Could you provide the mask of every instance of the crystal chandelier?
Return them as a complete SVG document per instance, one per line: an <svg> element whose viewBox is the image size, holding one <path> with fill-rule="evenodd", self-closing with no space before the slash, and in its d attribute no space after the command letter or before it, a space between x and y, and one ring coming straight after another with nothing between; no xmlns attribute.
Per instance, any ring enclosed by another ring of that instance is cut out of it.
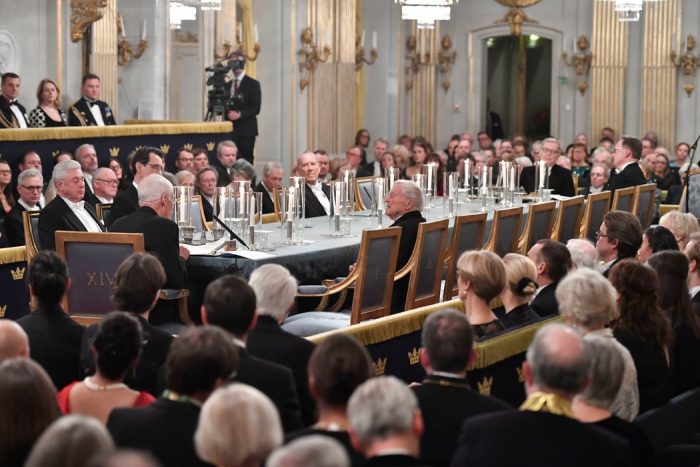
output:
<svg viewBox="0 0 700 467"><path fill-rule="evenodd" d="M395 0L395 3L399 3L402 8L402 20L415 20L419 29L433 29L435 21L446 21L450 19L451 6L459 2L459 0Z"/></svg>

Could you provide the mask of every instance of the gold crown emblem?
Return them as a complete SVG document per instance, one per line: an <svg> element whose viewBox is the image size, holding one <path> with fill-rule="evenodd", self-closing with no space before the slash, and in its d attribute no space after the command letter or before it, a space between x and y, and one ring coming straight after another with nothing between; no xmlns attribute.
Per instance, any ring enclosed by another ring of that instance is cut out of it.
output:
<svg viewBox="0 0 700 467"><path fill-rule="evenodd" d="M415 347L411 350L413 351L407 352L407 354L409 359L410 365L414 365L418 363L420 359L420 349L421 348L417 349Z"/></svg>
<svg viewBox="0 0 700 467"><path fill-rule="evenodd" d="M11 275L12 273L13 280L19 280L23 279L25 271L25 267L20 268L19 265L16 269L12 270L11 271Z"/></svg>
<svg viewBox="0 0 700 467"><path fill-rule="evenodd" d="M0 306L0 318L4 318L6 312L7 306L8 305L3 305L5 306Z"/></svg>
<svg viewBox="0 0 700 467"><path fill-rule="evenodd" d="M493 382L493 377L484 377L481 381L477 381L478 390L481 395L490 395Z"/></svg>
<svg viewBox="0 0 700 467"><path fill-rule="evenodd" d="M379 358L377 361L372 363L375 375L376 376L383 375L385 371L387 362L387 357L383 358L385 359Z"/></svg>
<svg viewBox="0 0 700 467"><path fill-rule="evenodd" d="M142 145L138 145L140 146L136 146L134 149L134 153L135 152L145 147Z"/></svg>
<svg viewBox="0 0 700 467"><path fill-rule="evenodd" d="M160 150L165 154L168 154L170 147L169 145L165 144L164 144L160 146Z"/></svg>
<svg viewBox="0 0 700 467"><path fill-rule="evenodd" d="M193 144L192 143L188 143L183 145L183 148L189 150L190 152L193 148Z"/></svg>
<svg viewBox="0 0 700 467"><path fill-rule="evenodd" d="M516 370L518 377L518 382L523 383L524 381L524 373L522 367L517 367Z"/></svg>
<svg viewBox="0 0 700 467"><path fill-rule="evenodd" d="M113 147L108 149L111 157L118 157L120 150L120 148L118 147Z"/></svg>
<svg viewBox="0 0 700 467"><path fill-rule="evenodd" d="M59 150L56 150L52 151L52 158L55 158L60 152Z"/></svg>
<svg viewBox="0 0 700 467"><path fill-rule="evenodd" d="M207 145L206 146L208 151L213 151L215 147L215 143L213 142L209 142L205 144Z"/></svg>

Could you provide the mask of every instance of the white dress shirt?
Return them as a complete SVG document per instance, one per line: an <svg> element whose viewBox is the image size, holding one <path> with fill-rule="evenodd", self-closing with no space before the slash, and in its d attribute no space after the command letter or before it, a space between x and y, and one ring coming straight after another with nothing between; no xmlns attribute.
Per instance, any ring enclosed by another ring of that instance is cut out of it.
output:
<svg viewBox="0 0 700 467"><path fill-rule="evenodd" d="M622 166L623 167L617 168L615 169L615 173L618 174L622 172L626 167L632 164L637 163L638 165L638 162L636 161L631 161Z"/></svg>
<svg viewBox="0 0 700 467"><path fill-rule="evenodd" d="M374 163L374 176L380 176L382 175L381 170L381 162L375 160Z"/></svg>
<svg viewBox="0 0 700 467"><path fill-rule="evenodd" d="M31 207L20 198L18 201L19 204L27 211L40 211L40 208L38 204Z"/></svg>
<svg viewBox="0 0 700 467"><path fill-rule="evenodd" d="M691 299L694 298L697 293L700 292L700 285L693 287L689 290L690 297Z"/></svg>
<svg viewBox="0 0 700 467"><path fill-rule="evenodd" d="M75 203L67 199L68 198L61 197L66 203L86 229L89 232L103 232L100 226L94 218L87 211L84 207L84 201L80 201Z"/></svg>
<svg viewBox="0 0 700 467"><path fill-rule="evenodd" d="M90 111L93 116L97 126L105 126L100 107L96 103L86 99Z"/></svg>
<svg viewBox="0 0 700 467"><path fill-rule="evenodd" d="M18 122L20 128L28 128L27 123L24 115L17 105L15 101L10 102L10 109L16 118Z"/></svg>
<svg viewBox="0 0 700 467"><path fill-rule="evenodd" d="M113 199L110 199L102 197L98 195L95 195L98 200L99 200L101 204L109 204L113 203Z"/></svg>
<svg viewBox="0 0 700 467"><path fill-rule="evenodd" d="M322 185L318 180L316 184L308 184L314 194L323 207L327 215L330 213L330 202L328 198L322 189Z"/></svg>

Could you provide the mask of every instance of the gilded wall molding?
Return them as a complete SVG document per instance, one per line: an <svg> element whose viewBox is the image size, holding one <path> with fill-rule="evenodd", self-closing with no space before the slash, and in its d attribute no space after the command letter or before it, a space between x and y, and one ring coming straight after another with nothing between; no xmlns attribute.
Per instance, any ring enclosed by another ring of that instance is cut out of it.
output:
<svg viewBox="0 0 700 467"><path fill-rule="evenodd" d="M117 0L104 0L105 6L102 18L95 22L92 27L90 63L89 72L97 74L100 78L101 91L100 98L110 104L115 115L118 115L118 101L117 97L118 75L117 12L116 13Z"/></svg>
<svg viewBox="0 0 700 467"><path fill-rule="evenodd" d="M108 6L109 0L70 0L71 14L71 38L72 42L78 42L84 38L86 28L103 17L104 13L104 9Z"/></svg>

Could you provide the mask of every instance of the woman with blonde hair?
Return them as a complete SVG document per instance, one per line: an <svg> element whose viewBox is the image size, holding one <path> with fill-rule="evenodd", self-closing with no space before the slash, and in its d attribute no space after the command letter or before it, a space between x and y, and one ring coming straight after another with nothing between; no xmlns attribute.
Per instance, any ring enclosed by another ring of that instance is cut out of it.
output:
<svg viewBox="0 0 700 467"><path fill-rule="evenodd" d="M538 287L536 280L537 272L535 264L527 257L519 254L509 253L503 259L506 276L506 285L500 295L503 307L493 311L507 328L518 327L536 322L542 318L528 305Z"/></svg>
<svg viewBox="0 0 700 467"><path fill-rule="evenodd" d="M44 79L39 82L37 92L38 106L31 111L28 116L28 126L34 128L59 127L67 126L67 119L65 114L61 108L61 92L55 82L50 79Z"/></svg>
<svg viewBox="0 0 700 467"><path fill-rule="evenodd" d="M482 250L472 250L462 254L457 262L458 272L458 281L459 297L463 302L467 318L472 326L476 337L481 338L497 333L505 329L503 322L497 318L490 307L490 302L500 294L506 284L506 273L503 261L499 256L494 253Z"/></svg>
<svg viewBox="0 0 700 467"><path fill-rule="evenodd" d="M396 167L400 168L403 173L407 167L410 156L410 153L406 147L402 144L398 144L393 147L391 151L394 153L396 160Z"/></svg>
<svg viewBox="0 0 700 467"><path fill-rule="evenodd" d="M679 211L672 211L665 214L660 218L659 225L664 227L671 231L676 239L678 246L681 251L684 250L687 243L693 233L700 231L697 218L691 213L683 213Z"/></svg>

